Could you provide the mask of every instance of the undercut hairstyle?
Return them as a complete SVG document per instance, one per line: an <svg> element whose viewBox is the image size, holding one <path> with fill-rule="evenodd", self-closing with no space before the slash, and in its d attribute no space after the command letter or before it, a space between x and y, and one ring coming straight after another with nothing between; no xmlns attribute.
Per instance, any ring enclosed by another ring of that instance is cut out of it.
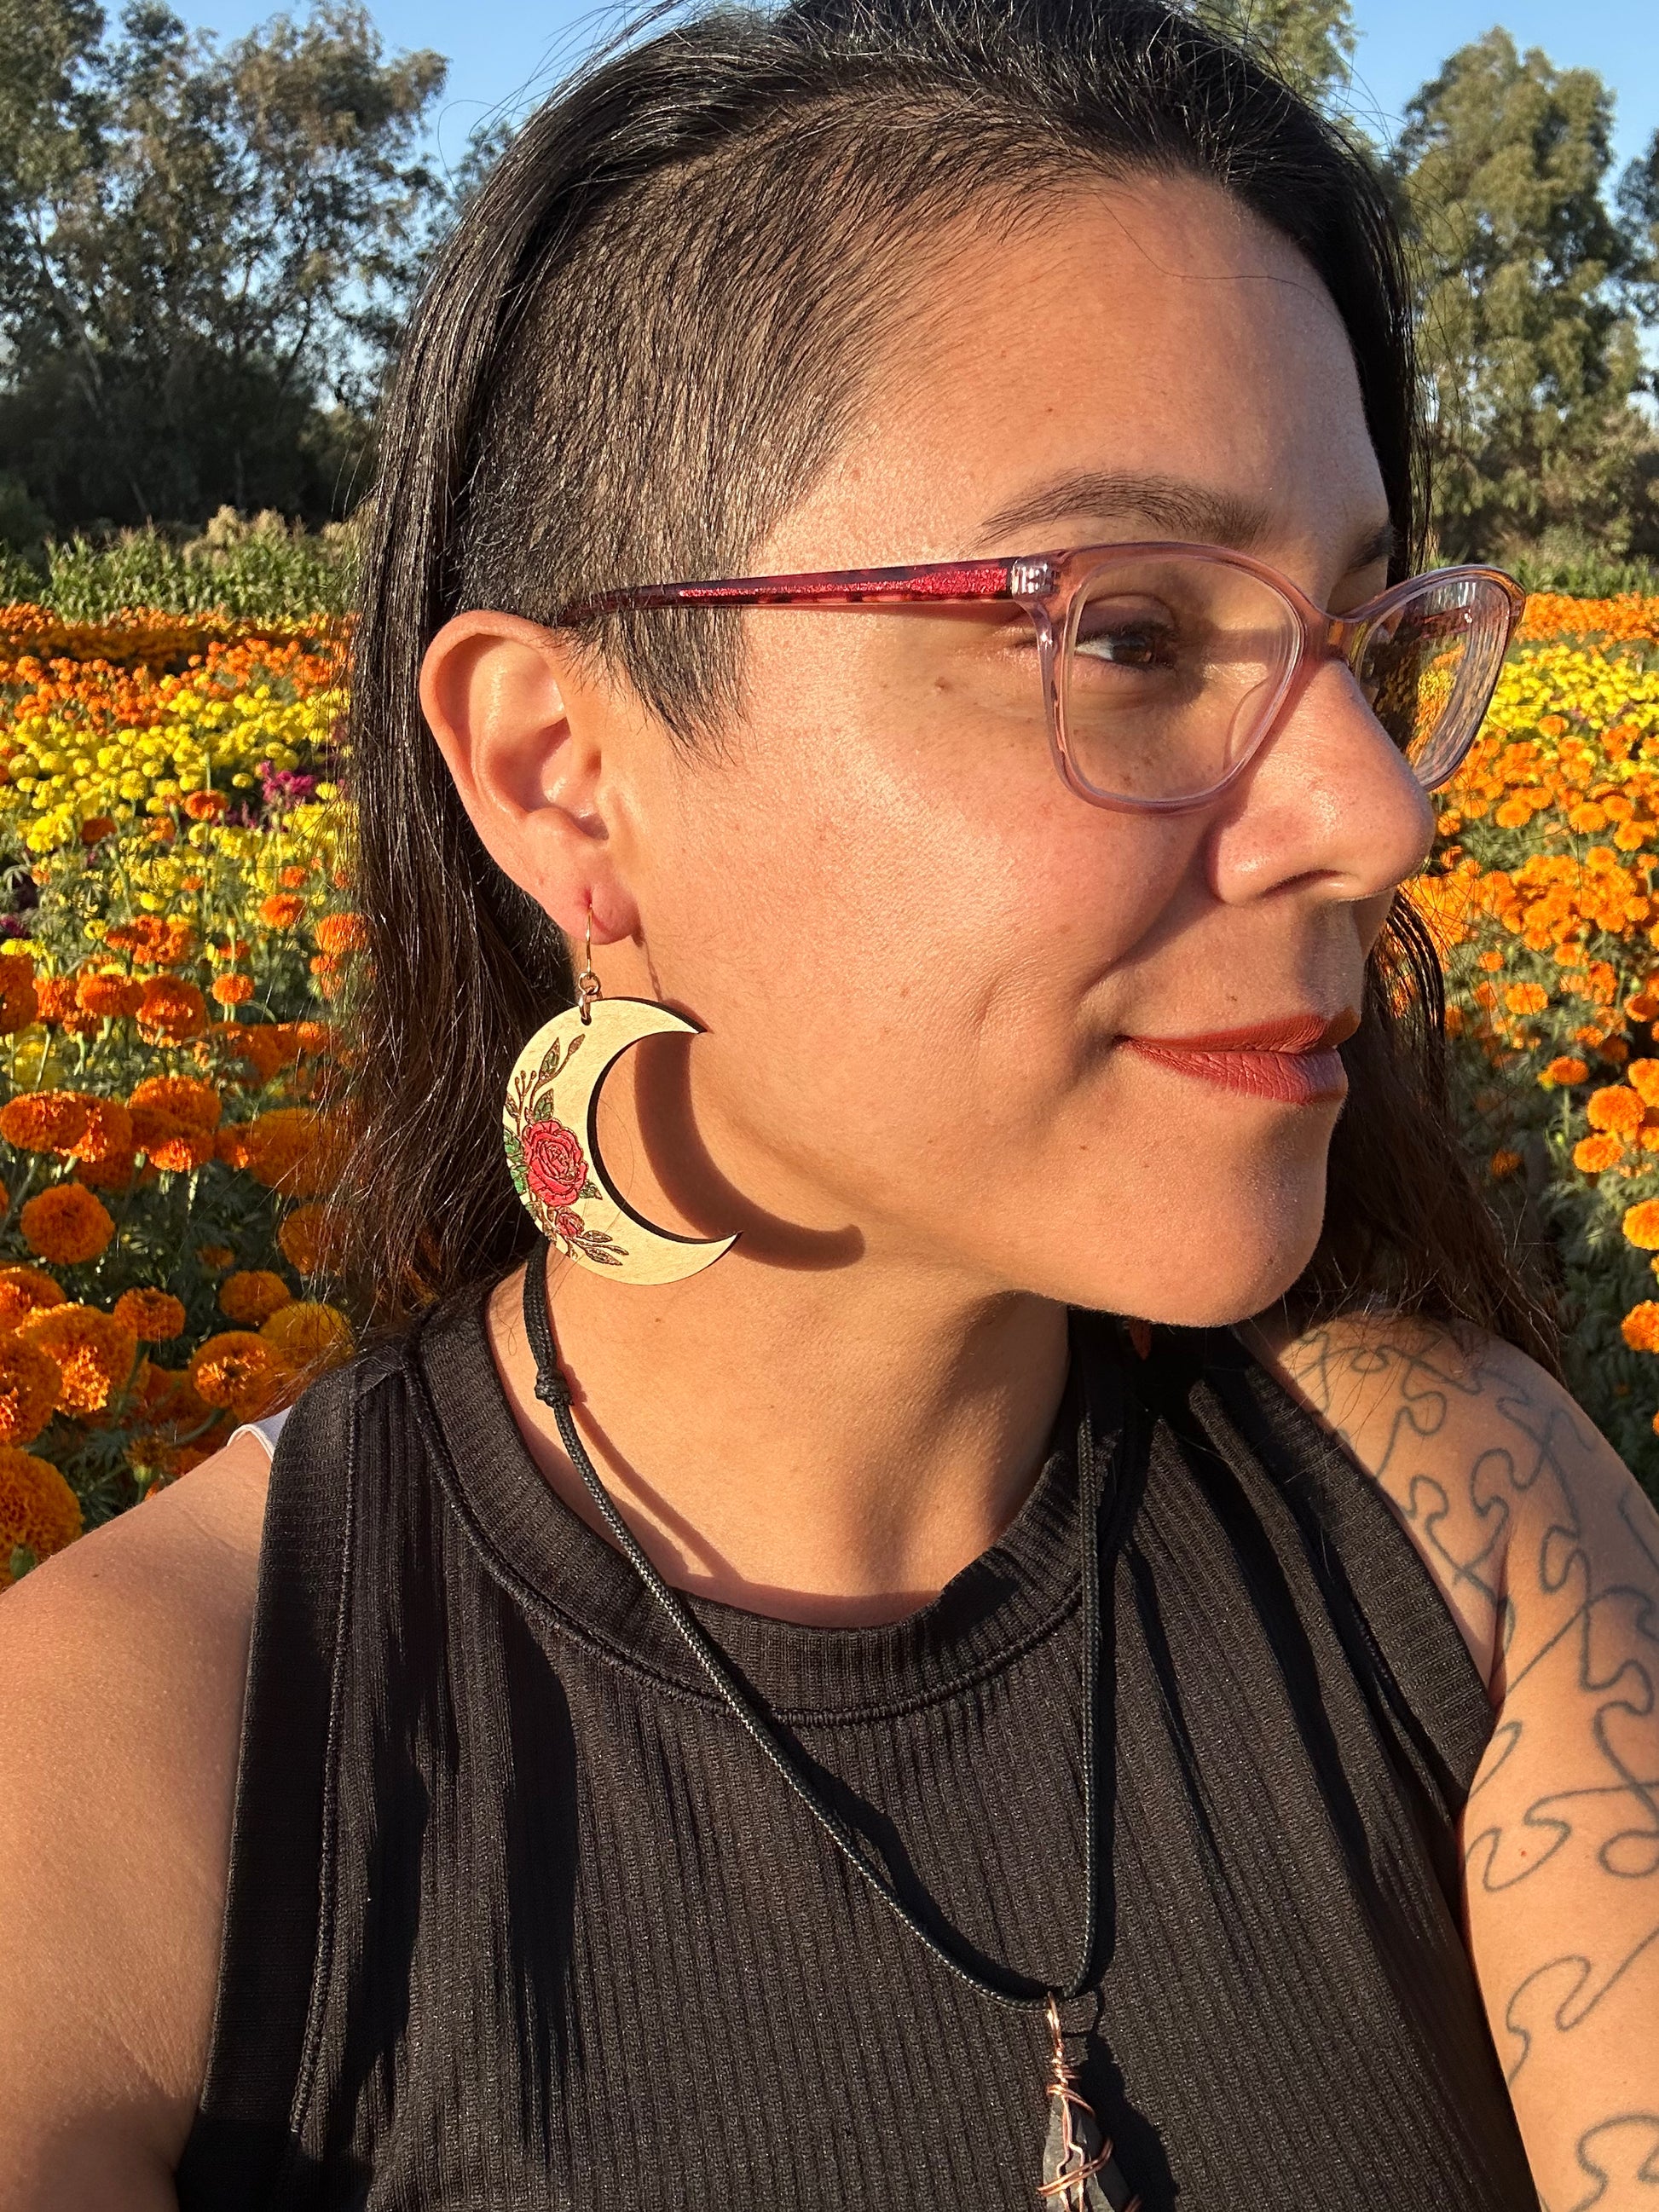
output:
<svg viewBox="0 0 1659 2212"><path fill-rule="evenodd" d="M568 946L542 911L492 865L468 822L417 702L423 649L450 616L487 606L558 628L563 608L625 584L742 574L772 526L812 489L883 375L904 374L904 342L929 276L967 239L1030 236L1062 196L1147 179L1197 179L1226 194L1301 252L1346 327L1398 544L1394 574L1409 574L1423 546L1421 441L1409 292L1387 189L1364 152L1248 51L1186 10L1152 0L798 0L777 11L720 7L682 15L579 71L518 133L459 220L417 306L382 417L353 653L349 732L368 957L359 1003L361 1067L342 1219L359 1289L391 1325L460 1285L499 1276L535 1245L502 1157L496 1103L525 1037L574 995ZM1422 923L1401 898L1371 963L1361 1030L1344 1049L1352 1090L1333 1143L1325 1232L1296 1297L1309 1317L1376 1302L1502 1334L1554 1366L1553 1329L1463 1164L1448 1111L1441 966ZM568 624L686 746L713 746L744 708L740 616L678 608Z"/></svg>

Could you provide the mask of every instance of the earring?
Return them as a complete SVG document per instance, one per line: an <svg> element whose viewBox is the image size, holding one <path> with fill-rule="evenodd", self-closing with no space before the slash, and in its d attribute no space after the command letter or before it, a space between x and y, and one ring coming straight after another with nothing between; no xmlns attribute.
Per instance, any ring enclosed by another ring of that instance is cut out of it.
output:
<svg viewBox="0 0 1659 2212"><path fill-rule="evenodd" d="M578 1005L550 1018L528 1041L514 1067L503 1109L503 1145L517 1194L554 1250L583 1266L628 1283L663 1284L684 1279L710 1266L730 1249L736 1237L708 1241L686 1238L654 1228L627 1206L608 1181L597 1146L597 1097L606 1073L623 1051L650 1035L697 1032L696 1024L655 1002L629 999L606 1000L592 966L592 908L587 916L583 969L576 979Z"/></svg>

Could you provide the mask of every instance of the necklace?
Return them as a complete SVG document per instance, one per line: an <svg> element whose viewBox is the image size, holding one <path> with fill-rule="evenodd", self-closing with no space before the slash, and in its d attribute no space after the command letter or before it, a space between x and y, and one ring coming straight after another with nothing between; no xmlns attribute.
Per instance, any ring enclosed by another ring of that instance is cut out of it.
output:
<svg viewBox="0 0 1659 2212"><path fill-rule="evenodd" d="M536 1396L551 1409L563 1444L605 1525L732 1714L784 1782L879 1900L942 1966L981 1996L1010 2008L1042 2011L1051 2039L1046 2085L1047 2128L1037 2197L1053 2212L1137 2212L1141 2200L1131 2192L1093 2111L1076 2086L1075 2069L1066 2057L1059 2006L1082 1994L1093 1978L1098 1921L1098 1691L1101 1645L1098 1538L1100 1494L1090 1423L1083 1422L1079 1441L1083 1644L1083 1752L1086 1869L1084 1927L1077 1971L1068 1984L1053 1988L1014 1972L972 1966L915 1916L836 1808L818 1796L799 1771L769 1717L679 1597L659 1576L612 1500L580 1437L553 1332L546 1283L547 1247L542 1246L526 1266L523 1315L537 1370Z"/></svg>

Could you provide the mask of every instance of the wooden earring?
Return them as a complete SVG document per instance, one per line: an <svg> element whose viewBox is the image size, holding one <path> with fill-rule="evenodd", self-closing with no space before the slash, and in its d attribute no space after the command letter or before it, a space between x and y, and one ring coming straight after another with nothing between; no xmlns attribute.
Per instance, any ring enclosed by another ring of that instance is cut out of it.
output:
<svg viewBox="0 0 1659 2212"><path fill-rule="evenodd" d="M626 1204L608 1180L598 1148L597 1111L599 1089L611 1066L629 1048L651 1035L698 1032L696 1024L655 1002L629 999L606 1000L592 966L592 913L589 909L583 969L576 979L579 1004L552 1018L532 1035L514 1064L503 1108L503 1144L516 1193L553 1249L581 1266L624 1282L661 1285L687 1279L713 1264L737 1242L735 1237L708 1241L684 1237L653 1227Z"/></svg>

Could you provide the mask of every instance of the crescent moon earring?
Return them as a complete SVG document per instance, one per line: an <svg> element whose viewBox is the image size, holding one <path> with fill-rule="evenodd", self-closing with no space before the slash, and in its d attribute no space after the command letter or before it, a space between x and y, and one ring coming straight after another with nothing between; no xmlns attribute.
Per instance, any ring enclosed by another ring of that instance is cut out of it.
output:
<svg viewBox="0 0 1659 2212"><path fill-rule="evenodd" d="M624 1282L664 1284L684 1279L711 1265L730 1249L736 1237L708 1241L680 1237L653 1227L627 1205L608 1180L598 1148L597 1113L599 1088L611 1066L629 1048L652 1034L697 1033L696 1024L655 1002L629 999L606 1000L592 966L592 910L589 907L578 1005L555 1016L534 1033L514 1063L503 1109L503 1146L517 1194L554 1250L581 1266Z"/></svg>

